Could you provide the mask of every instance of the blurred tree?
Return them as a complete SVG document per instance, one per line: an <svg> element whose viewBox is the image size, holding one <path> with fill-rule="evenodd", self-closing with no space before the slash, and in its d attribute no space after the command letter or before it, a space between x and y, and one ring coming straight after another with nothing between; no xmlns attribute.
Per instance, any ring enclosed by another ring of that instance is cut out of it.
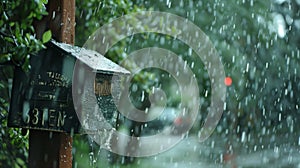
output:
<svg viewBox="0 0 300 168"><path fill-rule="evenodd" d="M169 1L165 0L157 1L152 1L136 0L137 4L141 3L154 10L169 12L173 13L188 19L193 22L203 30L208 35L218 51L223 62L226 74L232 78L233 82L232 86L228 87L227 102L227 108L224 112L220 126L221 132L225 133L226 129L234 133L240 133L244 131L258 129L259 124L254 123L261 116L259 108L256 107L258 102L256 85L260 83L256 80L264 81L261 75L261 71L264 71L265 62L272 56L265 56L271 46L271 41L274 41L275 32L270 32L269 25L272 20L271 9L271 1L246 1L242 0L234 1L228 1L224 2L219 0L211 1L207 0L197 1L192 0L186 1ZM198 126L198 130L203 123L210 103L210 83L209 78L203 65L201 60L191 60L189 56L189 52L188 48L183 46L179 41L171 40L172 46L178 47L168 48L182 56L182 58L188 61L190 66L192 61L197 67L192 68L198 80L200 96L205 99L201 108L200 120ZM194 52L192 55L194 59L197 58Z"/></svg>
<svg viewBox="0 0 300 168"><path fill-rule="evenodd" d="M188 19L196 24L208 35L218 51L223 62L226 74L233 79L233 84L228 88L226 104L226 109L223 114L218 130L226 135L229 131L233 135L241 136L243 132L251 134L256 138L251 138L254 140L264 136L270 137L273 134L284 134L294 128L293 133L288 133L288 137L293 136L295 139L296 133L294 123L298 122L298 109L299 99L293 95L299 90L299 84L297 76L299 69L299 41L300 37L299 32L299 2L295 0L262 1L252 0L232 0L224 2L220 0L211 1L207 0L198 1L192 0L185 1L183 0L177 1L161 0L157 1L145 0L134 0L134 4L142 5L149 9L173 13ZM193 69L197 77L200 88L201 97L206 91L210 92L209 76L205 76L205 68L203 65ZM167 40L167 43L173 43L166 48L182 56L186 61L191 62L187 56L189 51L176 40ZM210 97L205 98L204 104L201 108L201 113L203 117L200 117L199 128L204 121ZM195 64L201 65L201 60L197 60ZM232 138L240 142L240 137ZM158 46L161 40L156 40Z"/></svg>

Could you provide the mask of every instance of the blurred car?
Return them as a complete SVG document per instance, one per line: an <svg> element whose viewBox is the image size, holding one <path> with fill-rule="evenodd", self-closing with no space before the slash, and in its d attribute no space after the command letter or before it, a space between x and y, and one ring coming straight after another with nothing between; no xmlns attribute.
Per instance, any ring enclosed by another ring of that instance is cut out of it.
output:
<svg viewBox="0 0 300 168"><path fill-rule="evenodd" d="M175 108L171 108L167 107L167 108L160 107L156 107L154 108L150 108L152 109L148 111L149 115L148 118L153 119L153 120L146 122L142 125L142 135L153 135L164 132L165 133L171 133L175 125L176 124L180 125L180 120L181 120L179 116L180 115L180 111L179 110Z"/></svg>

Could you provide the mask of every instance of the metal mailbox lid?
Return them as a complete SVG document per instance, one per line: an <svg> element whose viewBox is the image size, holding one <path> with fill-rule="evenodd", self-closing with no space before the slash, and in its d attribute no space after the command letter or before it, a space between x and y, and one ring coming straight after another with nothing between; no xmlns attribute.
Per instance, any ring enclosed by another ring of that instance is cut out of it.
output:
<svg viewBox="0 0 300 168"><path fill-rule="evenodd" d="M115 63L105 57L99 53L95 51L90 50L83 48L78 47L63 43L59 43L52 40L51 43L66 52L71 54L81 61L87 65L96 72L99 73L108 74L112 74L129 75L130 73L129 71Z"/></svg>

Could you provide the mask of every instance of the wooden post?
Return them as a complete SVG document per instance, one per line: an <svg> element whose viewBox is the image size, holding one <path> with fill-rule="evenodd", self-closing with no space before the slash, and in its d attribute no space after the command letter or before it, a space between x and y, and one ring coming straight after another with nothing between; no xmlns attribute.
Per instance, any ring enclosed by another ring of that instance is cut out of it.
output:
<svg viewBox="0 0 300 168"><path fill-rule="evenodd" d="M53 132L37 130L30 130L29 137L29 167L34 168L38 167L49 168L72 168L72 136L66 133ZM41 38L44 32L49 29L52 31L52 35L55 40L66 43L70 44L74 44L75 32L75 0L50 0L47 5L47 8L49 15L41 20L34 23L34 25L38 38Z"/></svg>

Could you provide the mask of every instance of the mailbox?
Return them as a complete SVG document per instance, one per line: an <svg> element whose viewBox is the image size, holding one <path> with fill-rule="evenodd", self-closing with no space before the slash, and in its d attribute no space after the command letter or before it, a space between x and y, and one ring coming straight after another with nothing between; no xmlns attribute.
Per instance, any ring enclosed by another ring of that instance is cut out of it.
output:
<svg viewBox="0 0 300 168"><path fill-rule="evenodd" d="M30 64L31 68L29 72L25 72L19 67L15 67L11 101L8 119L8 126L25 128L63 132L71 132L78 133L80 129L80 124L74 107L72 93L72 84L74 72L74 67L77 60L96 73L94 85L94 93L99 101L100 109L106 119L112 119L117 110L112 99L111 87L111 81L113 76L119 76L128 74L130 72L109 60L97 52L78 47L52 41L46 44L47 48L40 51L37 55L30 58Z"/></svg>

